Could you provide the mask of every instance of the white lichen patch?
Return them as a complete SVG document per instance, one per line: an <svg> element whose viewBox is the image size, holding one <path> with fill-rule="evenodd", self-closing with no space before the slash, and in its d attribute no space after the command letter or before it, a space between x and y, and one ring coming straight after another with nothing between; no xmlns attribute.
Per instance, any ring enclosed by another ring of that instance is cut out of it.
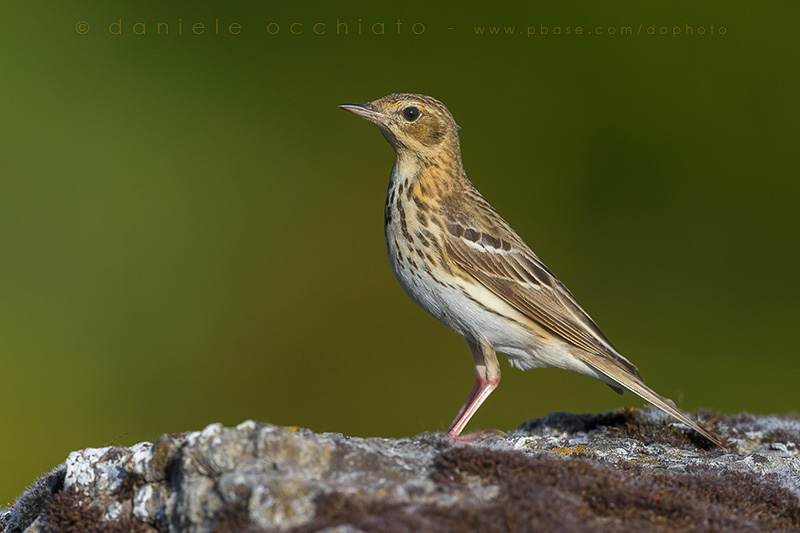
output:
<svg viewBox="0 0 800 533"><path fill-rule="evenodd" d="M65 486L78 485L84 487L93 486L97 489L115 490L122 481L121 474L118 461L114 459L112 454L113 446L103 448L88 448L70 453L65 463L66 469Z"/></svg>

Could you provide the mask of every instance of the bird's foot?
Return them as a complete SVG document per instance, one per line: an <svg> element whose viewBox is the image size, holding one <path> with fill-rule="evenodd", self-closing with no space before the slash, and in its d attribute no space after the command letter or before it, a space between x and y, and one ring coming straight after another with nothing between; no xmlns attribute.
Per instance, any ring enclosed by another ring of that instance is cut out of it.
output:
<svg viewBox="0 0 800 533"><path fill-rule="evenodd" d="M507 437L507 433L498 429L487 429L480 431L463 435L446 434L447 439L454 443L459 443L474 444L483 443L495 439L504 439Z"/></svg>

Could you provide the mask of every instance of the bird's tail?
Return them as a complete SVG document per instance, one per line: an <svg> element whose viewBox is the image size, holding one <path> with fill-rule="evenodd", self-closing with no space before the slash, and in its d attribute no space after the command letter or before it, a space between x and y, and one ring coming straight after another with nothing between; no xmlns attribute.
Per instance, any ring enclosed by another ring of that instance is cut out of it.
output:
<svg viewBox="0 0 800 533"><path fill-rule="evenodd" d="M719 447L724 447L719 438L701 427L694 421L676 407L672 401L660 395L645 385L641 378L633 375L621 368L616 366L608 359L593 359L589 361L585 361L609 379L646 400L655 406L683 423ZM602 364L607 362L612 364Z"/></svg>

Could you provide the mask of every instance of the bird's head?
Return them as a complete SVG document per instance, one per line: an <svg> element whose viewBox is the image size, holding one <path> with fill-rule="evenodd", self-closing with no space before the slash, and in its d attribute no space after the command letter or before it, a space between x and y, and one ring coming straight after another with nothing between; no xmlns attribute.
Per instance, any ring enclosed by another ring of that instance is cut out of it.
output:
<svg viewBox="0 0 800 533"><path fill-rule="evenodd" d="M398 154L406 149L423 156L435 154L443 150L454 150L458 153L458 127L448 109L439 101L431 97L417 94L392 94L369 103L351 104L343 104L339 107L369 120L377 124L385 137L393 146Z"/></svg>

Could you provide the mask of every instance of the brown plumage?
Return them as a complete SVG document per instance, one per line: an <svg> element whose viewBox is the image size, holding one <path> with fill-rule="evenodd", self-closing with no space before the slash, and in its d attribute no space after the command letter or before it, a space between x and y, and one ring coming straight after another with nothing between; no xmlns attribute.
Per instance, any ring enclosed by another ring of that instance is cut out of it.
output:
<svg viewBox="0 0 800 533"><path fill-rule="evenodd" d="M636 367L618 352L566 288L472 185L462 167L457 125L445 106L431 97L414 94L394 94L366 104L345 104L340 107L375 122L395 150L396 157L389 184L385 212L385 230L388 254L394 273L406 293L426 311L461 335L468 342L475 360L476 384L447 433L456 439L473 414L499 383L500 373L495 352L505 353L512 365L524 369L550 365L601 380L621 393L624 388L637 394L720 446L720 441L676 408L672 402L647 387Z"/></svg>

